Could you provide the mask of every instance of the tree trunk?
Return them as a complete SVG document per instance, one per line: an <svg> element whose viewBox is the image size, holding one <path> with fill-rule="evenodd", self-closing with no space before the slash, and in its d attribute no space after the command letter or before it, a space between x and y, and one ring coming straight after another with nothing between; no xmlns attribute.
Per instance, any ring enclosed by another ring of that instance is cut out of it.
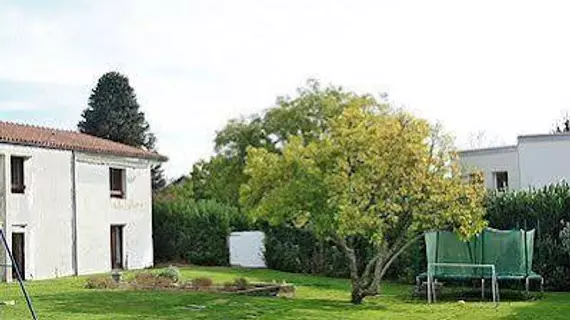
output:
<svg viewBox="0 0 570 320"><path fill-rule="evenodd" d="M388 269L395 260L404 251L410 246L420 239L423 236L420 234L410 240L399 248L397 245L389 250L387 256L388 260L384 262L379 260L377 264L369 286L364 291L364 295L377 295L379 291L379 287L382 280ZM396 243L400 243L397 240Z"/></svg>
<svg viewBox="0 0 570 320"><path fill-rule="evenodd" d="M358 284L354 284L353 282L353 287L351 297L351 303L356 304L361 304L364 298L364 296L363 292Z"/></svg>
<svg viewBox="0 0 570 320"><path fill-rule="evenodd" d="M403 239L396 241L395 247L390 249L382 248L378 248L377 254L373 259L369 261L364 271L359 275L355 250L347 245L343 238L336 237L335 242L339 249L345 253L349 269L352 288L351 297L352 304L361 304L365 297L378 295L380 283L387 270L397 257L405 250L423 235L418 235L402 245Z"/></svg>
<svg viewBox="0 0 570 320"><path fill-rule="evenodd" d="M357 260L356 255L353 249L348 246L344 239L340 237L335 237L335 242L338 248L343 251L347 260L351 282L352 287L351 302L355 304L360 304L364 298L364 292L361 285L361 279L358 273Z"/></svg>

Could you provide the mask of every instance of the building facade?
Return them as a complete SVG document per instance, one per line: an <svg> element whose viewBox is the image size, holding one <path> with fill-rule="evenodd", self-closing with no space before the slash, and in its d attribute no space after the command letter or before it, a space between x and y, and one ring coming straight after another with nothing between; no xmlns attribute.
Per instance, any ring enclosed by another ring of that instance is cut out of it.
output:
<svg viewBox="0 0 570 320"><path fill-rule="evenodd" d="M152 199L150 165L167 159L155 153L74 132L0 122L0 220L10 248L26 280L55 278L60 276L79 275L106 272L115 269L138 269L153 266L152 224ZM4 280L10 281L14 276L9 269L3 273ZM3 250L1 260L10 263L9 258Z"/></svg>
<svg viewBox="0 0 570 320"><path fill-rule="evenodd" d="M525 135L517 137L517 145L492 148L459 151L460 162L465 172L470 173L478 170L483 173L485 184L489 189L526 189L530 187L540 187L554 183L564 181L570 182L570 166L568 162L570 154L570 134L547 134L543 135Z"/></svg>

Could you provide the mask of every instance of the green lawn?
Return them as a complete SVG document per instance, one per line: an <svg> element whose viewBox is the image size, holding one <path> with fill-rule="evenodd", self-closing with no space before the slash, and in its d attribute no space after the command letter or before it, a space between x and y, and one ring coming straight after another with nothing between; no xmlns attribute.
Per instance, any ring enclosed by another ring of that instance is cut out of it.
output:
<svg viewBox="0 0 570 320"><path fill-rule="evenodd" d="M462 304L452 301L428 305L423 301L410 299L411 286L388 284L383 288L383 296L369 299L363 305L355 306L348 303L348 284L346 280L307 276L264 270L247 270L223 268L187 268L182 270L185 280L200 276L212 277L216 282L229 281L238 276L244 276L253 281L279 281L284 280L297 286L297 293L295 299L239 296L224 294L182 293L150 291L140 292L112 290L91 290L83 289L85 278L68 278L50 281L37 281L27 283L40 319L219 319L388 319L392 320L403 319L568 319L570 315L570 293L548 293L542 300L525 302L519 301L502 302L497 309L491 303L469 302ZM17 285L0 285L0 300L16 299L16 306L0 306L0 319L30 319ZM190 309L188 305L201 305L206 307L201 310Z"/></svg>

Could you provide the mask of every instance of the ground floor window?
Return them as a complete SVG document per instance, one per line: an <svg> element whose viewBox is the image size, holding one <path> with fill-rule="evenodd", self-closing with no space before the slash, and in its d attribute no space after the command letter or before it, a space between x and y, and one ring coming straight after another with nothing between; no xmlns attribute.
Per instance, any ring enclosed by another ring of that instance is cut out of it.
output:
<svg viewBox="0 0 570 320"><path fill-rule="evenodd" d="M25 249L24 251L25 245L25 238L23 232L16 232L12 234L12 254L14 258L14 263L17 267L23 280L25 280ZM12 279L17 280L18 278L16 272L16 268L12 268Z"/></svg>
<svg viewBox="0 0 570 320"><path fill-rule="evenodd" d="M111 228L110 238L111 252L111 267L113 270L120 269L124 269L123 252L123 225L112 225Z"/></svg>

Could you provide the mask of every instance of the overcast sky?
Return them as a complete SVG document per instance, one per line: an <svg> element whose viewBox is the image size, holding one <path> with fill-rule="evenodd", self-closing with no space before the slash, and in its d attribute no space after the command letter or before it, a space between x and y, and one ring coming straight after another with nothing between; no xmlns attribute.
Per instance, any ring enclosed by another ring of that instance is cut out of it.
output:
<svg viewBox="0 0 570 320"><path fill-rule="evenodd" d="M229 118L262 110L272 105L276 96L291 93L311 77L363 92L388 92L391 98L423 117L442 122L447 130L455 134L458 147L467 147L472 132L485 131L490 143L514 143L518 134L548 132L570 106L570 5L563 1L488 1L322 0L260 0L154 1L0 0L0 119L74 129L97 78L107 71L120 71L129 77L153 131L158 135L160 152L171 158L166 167L168 176L173 177L188 172L195 161L211 155L213 135Z"/></svg>

